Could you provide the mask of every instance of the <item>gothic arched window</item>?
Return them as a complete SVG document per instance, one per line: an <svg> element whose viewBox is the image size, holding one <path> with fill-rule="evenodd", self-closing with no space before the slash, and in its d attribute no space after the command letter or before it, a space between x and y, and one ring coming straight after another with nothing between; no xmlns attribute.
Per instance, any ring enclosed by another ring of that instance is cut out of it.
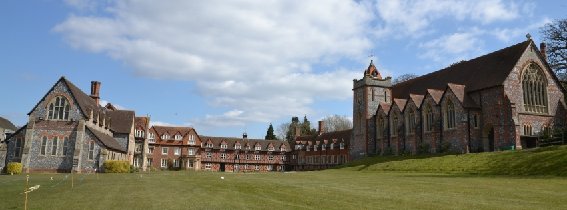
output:
<svg viewBox="0 0 567 210"><path fill-rule="evenodd" d="M537 65L532 63L525 69L522 78L522 84L524 100L524 109L526 112L541 113L547 113L547 85L545 76L541 68Z"/></svg>
<svg viewBox="0 0 567 210"><path fill-rule="evenodd" d="M456 124L455 113L455 109L454 105L451 100L449 100L447 101L446 114L446 127L449 129L455 128Z"/></svg>
<svg viewBox="0 0 567 210"><path fill-rule="evenodd" d="M70 107L69 103L66 98L61 96L56 96L50 103L48 109L49 110L48 115L48 119L61 120L68 120L69 118L69 113Z"/></svg>
<svg viewBox="0 0 567 210"><path fill-rule="evenodd" d="M397 136L398 122L398 117L395 113L392 120L391 131L391 136Z"/></svg>
<svg viewBox="0 0 567 210"><path fill-rule="evenodd" d="M416 119L415 115L415 111L412 109L410 109L408 115L407 114L407 119L406 123L407 127L406 127L408 135L409 134L414 134L415 132Z"/></svg>
<svg viewBox="0 0 567 210"><path fill-rule="evenodd" d="M424 113L424 125L425 131L429 131L427 132L433 131L433 114L432 109L430 105L426 105Z"/></svg>

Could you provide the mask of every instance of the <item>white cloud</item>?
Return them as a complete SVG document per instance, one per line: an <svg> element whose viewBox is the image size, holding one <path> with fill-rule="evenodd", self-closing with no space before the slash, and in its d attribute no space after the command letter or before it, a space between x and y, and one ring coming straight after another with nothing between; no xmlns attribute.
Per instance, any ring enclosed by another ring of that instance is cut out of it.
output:
<svg viewBox="0 0 567 210"><path fill-rule="evenodd" d="M430 59L437 62L453 62L471 57L473 53L477 53L480 52L484 42L477 37L484 32L477 30L473 30L469 32L459 32L448 35L443 36L420 44L419 47L424 50L423 54L418 56L425 59Z"/></svg>
<svg viewBox="0 0 567 210"><path fill-rule="evenodd" d="M508 21L513 20L519 17L520 10L527 8L522 8L512 1L505 2L501 0L485 0L471 1L465 0L459 1L437 0L378 0L375 5L378 15L384 22L379 34L384 36L393 34L411 36L415 37L432 32L429 26L433 21L444 19L455 19L459 21L471 20L485 24L502 21Z"/></svg>
<svg viewBox="0 0 567 210"><path fill-rule="evenodd" d="M334 60L363 56L372 47L368 37L367 28L374 17L366 2L335 0L322 2L314 1L174 1L157 3L149 1L119 1L105 7L109 14L87 15L72 15L53 29L63 35L70 45L76 48L96 53L103 53L134 67L136 74L153 78L195 81L199 91L212 106L232 110L220 115L208 115L201 119L196 119L194 123L213 125L240 125L250 122L265 122L293 113L312 113L310 106L317 99L334 99L343 100L351 97L352 79L359 77L358 71L332 68L324 72L314 72L311 67L316 64L332 65Z"/></svg>
<svg viewBox="0 0 567 210"><path fill-rule="evenodd" d="M117 104L111 103L113 106L119 110L129 110L125 107ZM110 102L106 100L100 99L99 101L99 105L104 107L105 106L109 103L110 103Z"/></svg>

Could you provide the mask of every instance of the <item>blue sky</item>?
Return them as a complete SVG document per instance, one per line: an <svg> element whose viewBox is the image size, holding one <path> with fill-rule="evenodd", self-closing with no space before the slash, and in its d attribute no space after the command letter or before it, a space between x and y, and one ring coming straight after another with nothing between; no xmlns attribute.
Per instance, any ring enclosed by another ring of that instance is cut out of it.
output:
<svg viewBox="0 0 567 210"><path fill-rule="evenodd" d="M461 1L424 0L414 1L355 1L337 0L315 1L161 1L133 1L53 0L27 1L8 0L0 2L0 67L2 98L0 105L0 115L20 126L27 122L27 114L59 77L64 76L88 93L91 80L102 81L101 98L126 109L135 110L138 116L150 115L155 124L186 125L195 127L200 134L222 136L238 136L246 130L250 137L263 138L269 123L276 125L289 121L291 117L307 115L312 124L326 116L335 114L352 116L352 79L360 78L371 57L383 75L395 77L404 73L424 74L437 70L457 61L466 60L524 41L526 33L530 33L536 42L540 42L539 27L555 19L566 18L567 4L563 1L517 1L495 0Z"/></svg>

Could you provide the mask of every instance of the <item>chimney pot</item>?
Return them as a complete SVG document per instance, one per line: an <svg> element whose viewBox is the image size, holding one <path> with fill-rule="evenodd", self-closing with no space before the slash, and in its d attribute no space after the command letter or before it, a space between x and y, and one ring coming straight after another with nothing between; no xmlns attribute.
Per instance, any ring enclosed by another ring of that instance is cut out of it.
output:
<svg viewBox="0 0 567 210"><path fill-rule="evenodd" d="M100 94L99 96L101 83L98 81L91 81L91 93L90 97L94 99L95 100L97 105L99 104Z"/></svg>

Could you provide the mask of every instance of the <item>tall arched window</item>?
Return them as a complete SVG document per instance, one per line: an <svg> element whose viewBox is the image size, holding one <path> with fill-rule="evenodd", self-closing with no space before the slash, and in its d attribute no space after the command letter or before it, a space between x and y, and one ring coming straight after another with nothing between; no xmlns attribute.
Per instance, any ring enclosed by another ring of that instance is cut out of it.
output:
<svg viewBox="0 0 567 210"><path fill-rule="evenodd" d="M61 96L57 96L51 101L48 108L49 108L48 119L61 120L68 120L69 116L69 111L70 107L69 103L66 98Z"/></svg>
<svg viewBox="0 0 567 210"><path fill-rule="evenodd" d="M430 105L426 105L424 112L424 125L425 131L429 132L433 131L433 114L432 109Z"/></svg>
<svg viewBox="0 0 567 210"><path fill-rule="evenodd" d="M397 136L398 121L398 117L395 113L392 120L391 129L391 136Z"/></svg>
<svg viewBox="0 0 567 210"><path fill-rule="evenodd" d="M524 109L526 112L541 113L547 113L547 85L545 76L541 68L537 65L532 63L525 69L522 78L522 84L524 100Z"/></svg>
<svg viewBox="0 0 567 210"><path fill-rule="evenodd" d="M454 105L451 100L449 100L447 101L446 114L446 127L449 129L455 128L456 124L455 114L455 110Z"/></svg>
<svg viewBox="0 0 567 210"><path fill-rule="evenodd" d="M378 139L382 139L385 135L386 130L385 132L384 128L385 128L384 124L385 124L384 122L384 118L380 117L378 119L377 131L378 135L377 134L378 138Z"/></svg>
<svg viewBox="0 0 567 210"><path fill-rule="evenodd" d="M415 132L415 123L416 125L415 111L412 109L410 109L408 115L407 114L406 125L407 125L406 129L408 134L414 134Z"/></svg>

